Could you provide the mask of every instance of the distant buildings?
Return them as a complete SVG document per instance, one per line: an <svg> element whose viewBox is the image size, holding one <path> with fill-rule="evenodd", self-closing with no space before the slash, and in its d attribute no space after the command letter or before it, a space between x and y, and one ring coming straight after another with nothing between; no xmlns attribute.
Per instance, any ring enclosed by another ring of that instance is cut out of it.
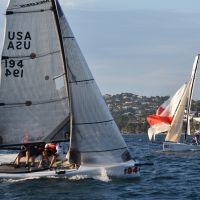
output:
<svg viewBox="0 0 200 200"><path fill-rule="evenodd" d="M108 106L108 107L116 121L118 126L122 132L137 133L139 133L146 132L148 127L146 120L147 115L155 113L157 108L165 101L170 97L166 96L162 97L158 96L147 97L145 96L141 96L129 93L122 93L120 94L112 95L108 94L104 95L104 98ZM196 111L192 112L192 116L198 116L200 112L200 101L193 101L192 107L193 108L191 109Z"/></svg>

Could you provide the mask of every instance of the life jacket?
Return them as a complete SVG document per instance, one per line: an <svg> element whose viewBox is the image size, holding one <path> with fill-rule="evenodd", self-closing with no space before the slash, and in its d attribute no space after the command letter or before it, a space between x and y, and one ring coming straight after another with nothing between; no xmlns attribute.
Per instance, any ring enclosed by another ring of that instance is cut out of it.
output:
<svg viewBox="0 0 200 200"><path fill-rule="evenodd" d="M45 145L45 149L46 148L52 152L52 153L56 153L57 149L56 151L56 144L52 143L49 143Z"/></svg>

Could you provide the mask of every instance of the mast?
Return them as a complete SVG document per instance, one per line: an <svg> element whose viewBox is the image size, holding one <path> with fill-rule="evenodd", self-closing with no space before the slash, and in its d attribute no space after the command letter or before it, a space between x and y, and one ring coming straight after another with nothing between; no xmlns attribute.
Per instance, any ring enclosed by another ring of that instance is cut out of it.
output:
<svg viewBox="0 0 200 200"><path fill-rule="evenodd" d="M67 73L68 62L66 58L65 57L65 51L63 43L62 31L61 31L59 18L57 8L56 0L51 0L53 8L52 6L52 8L55 18L57 28L58 32L58 33L60 44L62 55L63 63L64 63L65 79L67 86L67 90L69 98L69 105L70 113L69 111L70 123L70 146L71 146L72 130L72 112L71 99L71 95L69 86L68 71Z"/></svg>
<svg viewBox="0 0 200 200"><path fill-rule="evenodd" d="M187 135L190 135L190 118L189 118L191 106L192 101L192 97L193 93L195 80L196 76L197 69L199 58L199 54L198 54L195 59L193 66L191 77L190 89L189 94L187 106L187 113L186 126L184 139L186 140Z"/></svg>

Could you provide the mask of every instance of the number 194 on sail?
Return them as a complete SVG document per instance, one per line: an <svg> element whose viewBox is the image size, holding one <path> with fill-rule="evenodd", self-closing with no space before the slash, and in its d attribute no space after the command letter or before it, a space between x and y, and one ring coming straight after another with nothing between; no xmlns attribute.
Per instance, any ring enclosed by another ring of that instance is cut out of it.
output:
<svg viewBox="0 0 200 200"><path fill-rule="evenodd" d="M11 76L12 76L16 78L21 77L22 79L24 71L23 68L24 64L23 66L23 60L18 60L16 61L12 59L10 60L5 60L5 69L6 67L5 75L6 77Z"/></svg>

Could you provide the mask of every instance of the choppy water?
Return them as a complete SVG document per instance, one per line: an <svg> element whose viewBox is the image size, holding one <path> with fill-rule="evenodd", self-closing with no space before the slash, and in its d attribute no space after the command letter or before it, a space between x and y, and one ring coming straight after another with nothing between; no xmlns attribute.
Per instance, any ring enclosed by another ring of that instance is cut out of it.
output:
<svg viewBox="0 0 200 200"><path fill-rule="evenodd" d="M175 200L195 200L200 199L200 152L176 153L163 153L160 151L162 147L162 143L149 143L145 134L143 135L128 135L124 136L133 156L138 159L144 162L153 162L154 166L141 166L141 177L137 179L127 180L110 180L106 177L100 177L95 180L88 180L84 179L76 180L52 179L42 179L12 180L0 180L0 199L3 200L11 200L9 199L18 200L38 200L42 199L55 200L77 200L87 199L92 200L123 200L129 199L140 200L168 200L166 199Z"/></svg>

